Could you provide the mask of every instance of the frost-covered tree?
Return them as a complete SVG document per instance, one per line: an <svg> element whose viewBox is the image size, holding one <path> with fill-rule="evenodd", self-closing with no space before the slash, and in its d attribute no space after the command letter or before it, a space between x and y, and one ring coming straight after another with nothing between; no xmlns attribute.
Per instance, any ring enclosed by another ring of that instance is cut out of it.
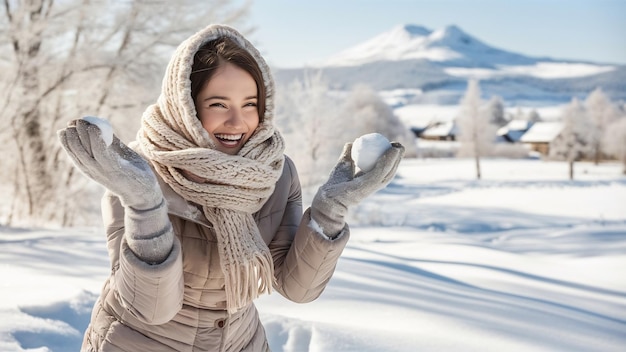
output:
<svg viewBox="0 0 626 352"><path fill-rule="evenodd" d="M528 114L526 117L526 120L533 123L538 122L539 122L542 120L540 114L534 109L532 109Z"/></svg>
<svg viewBox="0 0 626 352"><path fill-rule="evenodd" d="M608 127L617 117L616 109L614 107L612 103L604 93L601 88L597 88L593 92L589 94L585 101L585 105L590 122L589 138L590 150L595 164L597 165L603 154L603 145L602 140Z"/></svg>
<svg viewBox="0 0 626 352"><path fill-rule="evenodd" d="M290 156L297 165L303 187L315 186L323 181L335 163L341 151L345 140L341 137L350 126L346 120L341 118L341 97L331 94L328 85L321 72L307 74L302 80L294 81L285 86L277 87L276 101L275 120L278 127L284 135L286 144L286 154Z"/></svg>
<svg viewBox="0 0 626 352"><path fill-rule="evenodd" d="M298 168L302 185L306 188L317 186L327 178L329 172L336 162L345 143L350 142L363 134L375 132L381 133L389 139L401 142L406 148L406 156L416 156L415 137L377 93L367 86L358 86L347 92L331 91L321 72L307 74L302 81L296 80L288 85L277 88L275 117L277 125L285 137L286 143L286 154L293 158Z"/></svg>
<svg viewBox="0 0 626 352"><path fill-rule="evenodd" d="M84 205L75 201L88 183L85 178L77 177L60 149L55 132L69 120L88 114L102 116L110 119L123 140L133 138L142 111L147 104L155 100L167 59L175 47L187 36L212 22L235 24L244 20L248 4L233 6L230 0L199 2L188 0L167 1L163 0L150 1L132 0L122 2L74 0L59 1L47 0L5 0L0 19L0 87L5 94L0 101L0 119L3 123L0 133L2 155L16 155L3 160L3 177L12 184L13 205L8 214L2 214L3 221L10 224L25 223L31 225L59 224L68 225L81 222L77 217Z"/></svg>
<svg viewBox="0 0 626 352"><path fill-rule="evenodd" d="M563 127L560 133L557 137L550 145L550 154L552 157L561 158L567 161L569 166L569 178L574 179L574 162L581 159L589 150L589 128L590 124L584 108L578 99L574 98L565 108L562 114Z"/></svg>
<svg viewBox="0 0 626 352"><path fill-rule="evenodd" d="M487 155L492 148L495 137L496 127L490 123L491 117L482 106L481 91L477 80L469 80L468 87L460 103L460 109L457 121L459 132L458 139L460 143L459 152L459 156L470 156L474 157L476 169L476 175L477 179L481 178L480 158Z"/></svg>
<svg viewBox="0 0 626 352"><path fill-rule="evenodd" d="M504 103L501 97L497 96L493 96L487 103L485 108L487 113L490 118L490 124L494 125L498 127L502 127L508 123L508 121L505 116L505 112Z"/></svg>
<svg viewBox="0 0 626 352"><path fill-rule="evenodd" d="M521 107L517 107L515 113L511 114L510 117L513 120L521 120L528 121L532 123L542 121L542 119L540 115L537 111L536 109L531 109L527 114Z"/></svg>
<svg viewBox="0 0 626 352"><path fill-rule="evenodd" d="M623 116L615 120L609 124L605 132L605 137L603 141L604 149L606 152L615 157L623 164L623 174L626 174L626 116Z"/></svg>

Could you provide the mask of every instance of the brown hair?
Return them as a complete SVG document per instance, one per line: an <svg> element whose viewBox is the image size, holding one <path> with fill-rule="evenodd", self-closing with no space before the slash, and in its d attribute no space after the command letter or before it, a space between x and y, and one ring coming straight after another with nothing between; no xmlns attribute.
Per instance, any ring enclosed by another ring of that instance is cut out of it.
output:
<svg viewBox="0 0 626 352"><path fill-rule="evenodd" d="M247 72L252 76L256 83L257 89L257 108L260 122L263 122L265 111L266 89L264 83L263 76L258 64L251 54L245 49L238 45L234 40L227 37L222 37L206 43L195 53L192 69L190 76L191 84L191 94L194 104L199 93L206 85L212 77L217 69L227 63L231 63Z"/></svg>

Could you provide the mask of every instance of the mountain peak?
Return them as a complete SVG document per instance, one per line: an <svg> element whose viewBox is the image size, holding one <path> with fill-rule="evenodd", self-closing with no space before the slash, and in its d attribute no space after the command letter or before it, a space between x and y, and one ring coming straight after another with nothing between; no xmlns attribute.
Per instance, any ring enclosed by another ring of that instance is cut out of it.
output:
<svg viewBox="0 0 626 352"><path fill-rule="evenodd" d="M411 24L406 24L398 27L397 28L402 30L411 35L412 36L425 36L430 35L432 31L429 29L425 27Z"/></svg>
<svg viewBox="0 0 626 352"><path fill-rule="evenodd" d="M489 67L494 64L510 62L527 63L535 61L521 55L507 52L491 47L468 34L456 25L448 25L434 31L419 25L409 24L404 24L397 26L386 32L382 33L367 41L339 53L325 62L320 66L354 66L379 61L426 60L434 62L459 65L464 67L471 66L482 66Z"/></svg>
<svg viewBox="0 0 626 352"><path fill-rule="evenodd" d="M451 34L458 35L465 35L466 33L456 25L452 24L453 25L448 25L443 28L444 31Z"/></svg>
<svg viewBox="0 0 626 352"><path fill-rule="evenodd" d="M449 25L445 27L437 30L433 32L430 36L431 42L438 42L444 45L464 44L466 45L474 43L484 45L474 38L466 33L455 25Z"/></svg>
<svg viewBox="0 0 626 352"><path fill-rule="evenodd" d="M341 52L326 62L321 66L353 66L376 61L397 61L411 59L426 59L434 61L439 61L450 59L454 54L444 49L438 48L435 50L423 50L433 32L425 27L409 24L405 24L397 26L386 32L380 34L365 42Z"/></svg>

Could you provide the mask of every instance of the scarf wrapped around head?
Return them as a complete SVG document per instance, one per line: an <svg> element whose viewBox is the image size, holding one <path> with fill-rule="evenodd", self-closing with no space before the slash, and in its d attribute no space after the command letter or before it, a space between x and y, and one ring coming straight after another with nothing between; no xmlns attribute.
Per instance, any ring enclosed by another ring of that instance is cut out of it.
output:
<svg viewBox="0 0 626 352"><path fill-rule="evenodd" d="M225 278L226 302L228 311L232 313L245 306L262 293L271 291L273 280L273 261L267 246L263 241L252 215L259 210L274 191L275 184L281 175L284 161L284 140L272 124L274 84L267 65L257 50L238 32L228 26L212 25L197 33L181 44L174 54L167 68L158 102L145 110L137 137L141 150L152 163L156 171L171 188L186 199L201 206L204 214L213 225L217 239L221 265ZM265 114L256 130L237 155L229 155L216 150L213 142L197 117L191 93L190 75L195 53L203 44L224 36L231 38L254 57L262 72L267 93ZM181 170L186 170L204 179L204 183L194 182L182 175Z"/></svg>

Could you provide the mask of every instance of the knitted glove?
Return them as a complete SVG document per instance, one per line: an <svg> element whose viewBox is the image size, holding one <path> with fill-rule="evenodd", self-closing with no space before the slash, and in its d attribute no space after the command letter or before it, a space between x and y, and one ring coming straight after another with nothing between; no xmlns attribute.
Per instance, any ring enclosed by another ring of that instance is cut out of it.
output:
<svg viewBox="0 0 626 352"><path fill-rule="evenodd" d="M351 156L352 143L347 143L338 162L332 171L327 182L319 188L312 202L311 209L311 218L321 227L324 234L332 238L336 237L345 227L344 219L349 207L359 203L371 194L385 187L394 177L398 166L404 154L404 147L399 143L393 142L391 147L379 158L372 170L366 173L359 172L355 175L355 166Z"/></svg>
<svg viewBox="0 0 626 352"><path fill-rule="evenodd" d="M89 177L100 184L119 197L122 204L125 208L125 236L130 249L141 259L149 263L159 263L166 259L173 245L173 235L167 212L167 208L155 175L148 164L141 156L121 142L115 135L111 144L107 147L99 127L85 120L79 119L69 122L66 128L58 131L58 135L63 147L77 168Z"/></svg>

